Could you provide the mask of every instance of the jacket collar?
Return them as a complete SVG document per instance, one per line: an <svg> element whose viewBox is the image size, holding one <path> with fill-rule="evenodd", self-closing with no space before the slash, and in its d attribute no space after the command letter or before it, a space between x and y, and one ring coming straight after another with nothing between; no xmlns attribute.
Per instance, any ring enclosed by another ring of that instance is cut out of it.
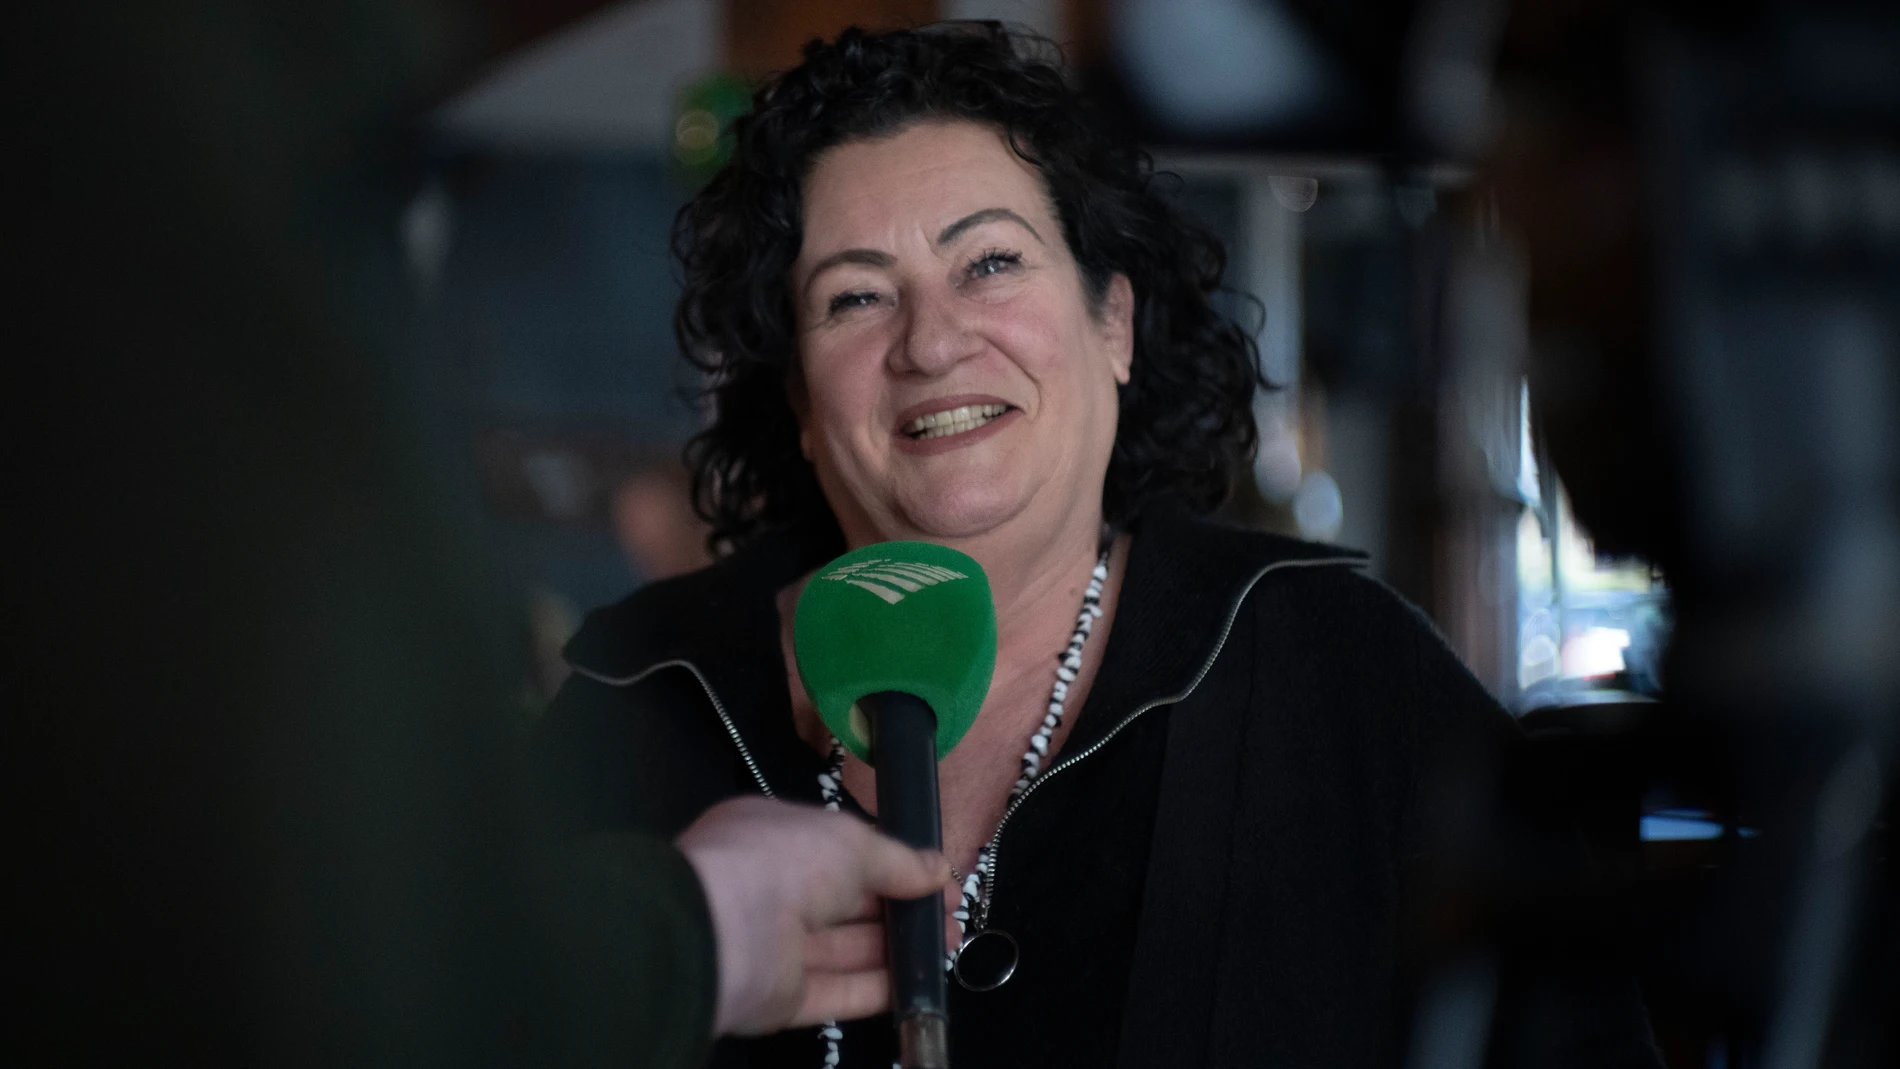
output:
<svg viewBox="0 0 1900 1069"><path fill-rule="evenodd" d="M1355 551L1230 528L1165 505L1151 511L1136 528L1106 659L1065 751L1076 752L1112 732L1132 713L1191 691L1223 643L1242 600L1265 573L1287 566L1357 566L1365 556ZM563 653L577 670L605 682L630 682L663 663L691 663L708 689L722 696L739 731L767 743L794 739L788 719L764 714L783 700L784 672L778 645L777 591L823 563L840 548L823 539L787 532L764 539L700 572L647 585L619 603L590 613Z"/></svg>
<svg viewBox="0 0 1900 1069"><path fill-rule="evenodd" d="M1234 528L1165 507L1148 515L1135 533L1109 639L1110 644L1084 710L1064 748L1066 756L1079 754L1118 730L1131 717L1150 707L1180 700L1194 689L1221 649L1241 604L1264 575L1283 567L1358 566L1365 561L1364 553Z"/></svg>
<svg viewBox="0 0 1900 1069"><path fill-rule="evenodd" d="M659 663L683 659L698 664L722 661L734 650L734 636L752 631L762 615L770 618L767 626L775 642L777 635L776 593L844 548L791 530L762 537L745 549L699 571L645 585L620 602L588 613L580 629L564 648L563 655L572 667L598 678L619 679L638 675Z"/></svg>
<svg viewBox="0 0 1900 1069"><path fill-rule="evenodd" d="M577 673L611 685L631 685L664 666L686 667L697 678L754 781L764 793L806 802L818 802L816 780L824 760L800 740L790 715L788 688L781 651L776 592L843 550L833 539L788 532L761 539L748 548L698 572L649 584L615 605L591 612L563 653Z"/></svg>

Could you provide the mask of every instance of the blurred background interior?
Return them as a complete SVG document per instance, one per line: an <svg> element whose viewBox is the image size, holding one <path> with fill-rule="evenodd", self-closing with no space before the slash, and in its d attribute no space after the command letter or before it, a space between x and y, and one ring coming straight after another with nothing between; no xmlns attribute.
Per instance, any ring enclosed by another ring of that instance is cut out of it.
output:
<svg viewBox="0 0 1900 1069"><path fill-rule="evenodd" d="M1057 41L1099 101L1142 135L1185 211L1224 238L1234 310L1256 326L1269 391L1257 398L1260 458L1228 508L1231 521L1368 551L1372 572L1417 603L1542 748L1542 767L1588 831L1611 894L1562 918L1541 894L1523 922L1602 930L1641 971L1665 1057L1677 1068L1817 1064L1825 1024L1892 996L1891 980L1838 1010L1832 984L1892 946L1891 915L1819 940L1803 965L1779 938L1734 941L1732 925L1786 931L1807 895L1810 927L1855 915L1842 887L1889 887L1860 868L1818 868L1805 833L1782 853L1750 858L1761 824L1808 813L1822 795L1865 798L1859 828L1885 823L1857 750L1890 755L1894 672L1896 354L1900 352L1900 38L1892 11L1849 5L1710 5L1480 0L634 0L509 1L491 9L506 47L422 120L420 177L398 225L427 326L418 353L444 474L459 480L517 607L526 715L560 684L559 645L586 609L706 560L676 454L699 420L670 333L669 219L720 161L749 85L841 27L1002 18ZM1682 610L1728 621L1667 651ZM1772 771L1726 755L1778 750L1782 734L1801 736ZM1884 1057L1877 1044L1832 1048L1839 1065ZM1729 885L1710 875L1753 866L1770 875Z"/></svg>
<svg viewBox="0 0 1900 1069"><path fill-rule="evenodd" d="M1001 18L1061 43L1106 103L1144 133L1185 211L1224 238L1235 312L1255 323L1271 392L1257 404L1263 444L1253 481L1236 489L1233 520L1366 550L1376 573L1429 611L1482 679L1513 709L1531 709L1583 688L1654 694L1670 606L1659 562L1628 553L1602 557L1575 516L1532 416L1528 269L1523 239L1501 218L1496 181L1479 182L1474 167L1502 120L1487 84L1507 18L1501 3L1428 4L1444 42L1408 41L1400 6L1095 0L773 3L756 0L498 4L502 53L422 120L420 178L398 224L412 284L425 305L424 343L416 355L446 474L460 482L521 606L533 696L559 683L558 646L584 610L619 598L633 585L704 563L676 457L699 420L672 336L668 234L674 210L723 159L723 126L744 109L750 81L794 62L803 42L853 23L890 27L948 18ZM1403 78L1427 78L1452 95L1437 115L1401 114ZM1900 197L1900 157L1867 161L1874 198ZM1598 468L1656 464L1605 446Z"/></svg>
<svg viewBox="0 0 1900 1069"><path fill-rule="evenodd" d="M1259 461L1228 507L1232 522L1366 550L1372 572L1425 609L1480 680L1521 719L1590 841L1608 892L1577 898L1488 889L1529 925L1561 923L1560 907L1614 920L1610 949L1636 965L1671 1069L1894 1064L1895 926L1888 858L1900 603L1900 19L1892 4L1434 0L492 0L479 6L344 5L336 19L421 42L395 60L427 72L382 118L401 188L382 215L402 291L389 345L405 423L462 529L477 533L522 720L530 722L564 678L559 649L586 610L709 561L678 453L702 420L672 336L674 212L722 161L751 84L840 28L1002 18L1055 40L1101 103L1144 138L1183 209L1226 241L1233 308L1256 327L1269 391L1258 396ZM1483 1015L1485 985L1448 971L1434 1013ZM1420 1065L1477 1064L1453 1027Z"/></svg>

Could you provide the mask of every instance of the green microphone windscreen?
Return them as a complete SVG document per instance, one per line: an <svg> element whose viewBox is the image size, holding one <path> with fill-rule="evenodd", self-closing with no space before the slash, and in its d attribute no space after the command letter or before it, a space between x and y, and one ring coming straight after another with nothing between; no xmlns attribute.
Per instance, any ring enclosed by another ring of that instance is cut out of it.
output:
<svg viewBox="0 0 1900 1069"><path fill-rule="evenodd" d="M854 549L819 569L801 592L794 616L794 650L801 680L825 724L848 749L867 762L873 760L865 717L853 709L863 696L891 690L911 694L927 703L937 716L936 748L939 758L951 750L974 720L988 691L995 662L997 635L994 606L987 578L975 560L953 549L924 542L885 542Z"/></svg>

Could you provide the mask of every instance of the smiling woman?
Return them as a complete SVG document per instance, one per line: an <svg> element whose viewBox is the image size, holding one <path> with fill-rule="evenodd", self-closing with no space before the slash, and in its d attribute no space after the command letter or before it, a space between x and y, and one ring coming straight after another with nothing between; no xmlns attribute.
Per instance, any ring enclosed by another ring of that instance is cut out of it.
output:
<svg viewBox="0 0 1900 1069"><path fill-rule="evenodd" d="M804 341L823 325L917 297L891 288L898 274L918 278L896 235L833 228L874 226L864 191L890 192L932 209L907 220L920 251L939 259L941 291L955 281L974 303L1023 279L1065 272L1091 312L1101 312L1117 275L1129 286L1124 325L1138 359L1117 387L1118 426L1101 495L1106 521L1125 525L1154 501L1175 497L1198 511L1221 501L1254 448L1255 430L1248 404L1259 377L1252 335L1212 306L1225 260L1218 240L1181 217L1158 193L1147 157L1094 113L1069 86L1048 43L1005 32L991 24L961 23L887 35L848 31L762 90L736 132L735 160L680 215L673 239L686 285L675 323L684 352L708 375L717 421L690 446L699 501L723 543L741 546L757 533L831 518L831 509L798 443L801 431L785 391L811 369ZM956 188L956 169L983 184ZM876 284L838 285L834 273Z"/></svg>
<svg viewBox="0 0 1900 1069"><path fill-rule="evenodd" d="M1403 1057L1402 874L1432 839L1422 811L1427 752L1456 739L1501 746L1511 724L1418 615L1357 573L1352 553L1222 528L1202 520L1252 458L1253 340L1213 306L1224 253L1156 194L1146 157L1099 122L1040 46L985 23L874 35L849 30L759 91L730 163L682 213L674 236L686 283L676 322L685 355L707 374L714 419L689 447L698 501L726 558L593 614L566 652L575 672L546 718L545 736L583 828L688 832L723 797L758 792L870 815L877 774L833 740L800 684L789 638L793 605L812 570L842 550L895 539L941 543L977 560L995 592L997 652L990 688L963 740L939 762L944 847L958 878L944 892L958 946L949 1042L956 1065L1393 1065ZM891 1066L893 1033L886 1017L720 1043L718 1066ZM1653 1065L1626 989L1584 1042L1541 1006L1544 1034L1596 1066ZM860 931L813 946L792 967L815 986L880 967L880 926L869 912ZM860 1018L885 1009L887 992L871 986L851 1008Z"/></svg>
<svg viewBox="0 0 1900 1069"><path fill-rule="evenodd" d="M1129 382L1133 356L1132 303L1128 276L1116 272L1100 296L1087 293L1036 171L991 126L941 119L832 147L816 158L805 184L804 241L791 271L803 391L795 400L802 454L810 463L849 544L892 538L979 539L1009 523L1035 530L1091 561L1101 512L1101 490L1117 429L1118 389Z"/></svg>

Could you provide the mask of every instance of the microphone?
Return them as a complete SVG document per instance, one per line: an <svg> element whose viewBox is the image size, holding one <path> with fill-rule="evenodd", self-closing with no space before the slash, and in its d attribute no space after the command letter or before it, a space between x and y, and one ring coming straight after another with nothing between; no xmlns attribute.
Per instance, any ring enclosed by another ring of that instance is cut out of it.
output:
<svg viewBox="0 0 1900 1069"><path fill-rule="evenodd" d="M794 652L802 682L824 722L846 748L877 769L878 827L907 845L941 851L942 837L936 762L959 741L976 717L989 688L996 655L996 616L987 577L973 559L947 547L921 542L886 542L854 549L819 570L801 593L794 615ZM885 900L886 931L899 1064L904 1069L949 1069L943 909L940 894L907 901Z"/></svg>

